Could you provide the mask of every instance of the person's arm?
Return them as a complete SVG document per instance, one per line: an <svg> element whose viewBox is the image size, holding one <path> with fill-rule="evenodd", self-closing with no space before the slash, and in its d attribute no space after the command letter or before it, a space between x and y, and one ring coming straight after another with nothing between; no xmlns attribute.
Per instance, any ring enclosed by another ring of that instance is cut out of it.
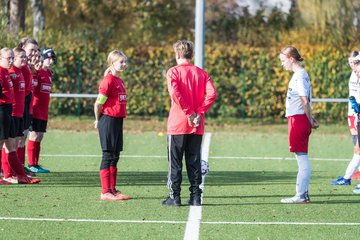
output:
<svg viewBox="0 0 360 240"><path fill-rule="evenodd" d="M95 117L94 126L96 129L98 126L98 121L100 117L102 108L107 99L107 97L105 95L101 94L99 94L96 101L94 105L94 113Z"/></svg>
<svg viewBox="0 0 360 240"><path fill-rule="evenodd" d="M315 119L313 117L311 111L310 104L308 100L308 97L306 96L300 96L301 102L303 106L304 110L305 113L308 119L311 124L312 128L316 129L317 127L318 129L319 125Z"/></svg>
<svg viewBox="0 0 360 240"><path fill-rule="evenodd" d="M167 80L168 90L171 97L174 102L179 105L183 112L189 117L193 116L192 117L192 120L196 115L195 111L190 107L190 106L184 97L179 87L177 76L174 75L170 70L167 75Z"/></svg>
<svg viewBox="0 0 360 240"><path fill-rule="evenodd" d="M203 114L207 112L215 101L217 94L216 90L212 82L210 77L209 76L206 82L205 95L205 99L203 103L196 111L199 114Z"/></svg>

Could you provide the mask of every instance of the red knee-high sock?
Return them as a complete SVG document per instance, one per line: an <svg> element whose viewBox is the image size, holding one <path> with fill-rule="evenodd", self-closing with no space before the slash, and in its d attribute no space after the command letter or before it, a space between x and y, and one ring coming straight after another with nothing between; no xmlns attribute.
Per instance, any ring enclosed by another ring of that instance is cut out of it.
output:
<svg viewBox="0 0 360 240"><path fill-rule="evenodd" d="M24 165L25 163L25 146L23 147L19 147L17 150L17 155L21 164Z"/></svg>
<svg viewBox="0 0 360 240"><path fill-rule="evenodd" d="M29 139L27 147L28 157L28 165L31 166L36 165L36 161L35 160L36 157L35 144L37 142L30 140Z"/></svg>
<svg viewBox="0 0 360 240"><path fill-rule="evenodd" d="M114 166L110 166L110 188L113 193L117 192L116 191L116 185L117 173L117 169L118 171L117 167Z"/></svg>
<svg viewBox="0 0 360 240"><path fill-rule="evenodd" d="M17 156L16 151L14 151L7 154L8 156L8 161L11 168L19 178L26 178L26 174L22 165L19 161Z"/></svg>
<svg viewBox="0 0 360 240"><path fill-rule="evenodd" d="M100 176L102 191L102 193L106 193L109 192L110 184L110 170L111 169L108 168L100 170Z"/></svg>
<svg viewBox="0 0 360 240"><path fill-rule="evenodd" d="M41 142L36 142L35 140L35 155L36 153L35 158L35 165L39 165L39 161L40 151L41 147L40 146Z"/></svg>
<svg viewBox="0 0 360 240"><path fill-rule="evenodd" d="M2 165L2 167L4 175L5 178L9 178L12 174L12 171L8 161L8 155L5 151L5 148L2 148L1 155L2 161L1 159Z"/></svg>

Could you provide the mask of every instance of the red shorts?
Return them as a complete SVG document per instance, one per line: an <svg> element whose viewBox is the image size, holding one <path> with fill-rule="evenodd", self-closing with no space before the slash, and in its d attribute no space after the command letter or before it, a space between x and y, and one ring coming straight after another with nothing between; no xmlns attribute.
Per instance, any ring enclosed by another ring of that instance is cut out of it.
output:
<svg viewBox="0 0 360 240"><path fill-rule="evenodd" d="M355 116L348 116L348 121L349 129L353 129L357 130L357 123L355 121Z"/></svg>
<svg viewBox="0 0 360 240"><path fill-rule="evenodd" d="M302 152L307 153L308 151L308 147L309 137L311 133L311 125L306 115L304 113L303 115L299 115L289 116L288 119L288 128L289 148L290 152Z"/></svg>

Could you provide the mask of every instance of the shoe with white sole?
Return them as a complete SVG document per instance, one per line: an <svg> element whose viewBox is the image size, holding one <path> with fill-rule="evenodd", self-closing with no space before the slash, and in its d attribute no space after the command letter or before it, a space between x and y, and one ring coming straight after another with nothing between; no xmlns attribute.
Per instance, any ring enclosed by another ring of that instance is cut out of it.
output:
<svg viewBox="0 0 360 240"><path fill-rule="evenodd" d="M18 180L17 177L13 176L11 176L7 178L4 177L3 180L9 183L14 184L18 184Z"/></svg>
<svg viewBox="0 0 360 240"><path fill-rule="evenodd" d="M310 198L308 194L308 192L303 193L305 194L299 195L295 195L294 197L281 199L281 203L285 203L289 204L296 203L308 203L310 202Z"/></svg>

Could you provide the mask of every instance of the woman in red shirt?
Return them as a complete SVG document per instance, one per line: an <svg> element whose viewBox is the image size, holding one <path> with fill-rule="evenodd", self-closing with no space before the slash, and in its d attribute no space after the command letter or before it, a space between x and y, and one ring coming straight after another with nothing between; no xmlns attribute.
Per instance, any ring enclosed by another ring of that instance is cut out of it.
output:
<svg viewBox="0 0 360 240"><path fill-rule="evenodd" d="M14 56L14 60L12 68L9 69L9 73L13 88L14 96L12 107L12 117L13 117L15 133L14 137L16 152L19 147L24 135L24 127L23 118L25 95L25 83L24 78L22 73L22 69L26 64L26 54L24 50L20 48L13 48ZM17 178L14 173L11 169L8 163L8 154L3 146L2 151L2 167L4 175L4 180L12 183L16 183L18 182ZM18 156L20 163L23 164L20 160L20 157Z"/></svg>
<svg viewBox="0 0 360 240"><path fill-rule="evenodd" d="M37 71L36 76L34 76L33 101L32 105L33 109L33 118L32 123L31 130L28 143L28 156L29 168L32 172L39 173L49 173L50 171L41 167L39 164L39 158L41 146L41 142L43 138L47 128L48 118L48 112L50 101L50 95L52 82L51 80L53 73L51 69L56 62L56 56L54 51L50 48L46 48L42 50L41 55L43 59L43 64L41 69Z"/></svg>
<svg viewBox="0 0 360 240"><path fill-rule="evenodd" d="M1 86L0 103L0 144L1 148L4 144L7 155L6 159L9 165L16 175L18 179L18 183L31 184L39 183L40 179L31 178L26 176L26 174L22 165L19 161L16 153L15 126L14 120L12 116L12 111L14 100L14 94L13 83L9 75L8 70L12 67L14 60L14 54L12 50L8 48L4 48L0 50L0 82Z"/></svg>
<svg viewBox="0 0 360 240"><path fill-rule="evenodd" d="M116 189L117 165L120 155L120 153L123 149L123 120L126 116L126 93L123 80L117 76L125 70L127 58L123 52L116 50L109 53L107 61L109 66L105 72L104 77L100 83L98 97L94 105L95 120L94 127L98 129L102 151L102 159L100 167L100 177L102 189L100 200L127 200L131 197L122 194L121 192Z"/></svg>
<svg viewBox="0 0 360 240"><path fill-rule="evenodd" d="M23 117L24 125L24 135L19 143L19 146L17 150L17 154L20 161L25 166L25 143L29 132L29 128L31 124L32 118L32 93L33 83L32 85L33 80L32 71L35 65L39 60L40 56L38 44L36 40L29 38L22 38L18 46L18 47L24 49L26 53L27 60L27 64L21 68L25 83L25 97ZM25 171L30 175L36 175L32 173L28 167L25 167Z"/></svg>

